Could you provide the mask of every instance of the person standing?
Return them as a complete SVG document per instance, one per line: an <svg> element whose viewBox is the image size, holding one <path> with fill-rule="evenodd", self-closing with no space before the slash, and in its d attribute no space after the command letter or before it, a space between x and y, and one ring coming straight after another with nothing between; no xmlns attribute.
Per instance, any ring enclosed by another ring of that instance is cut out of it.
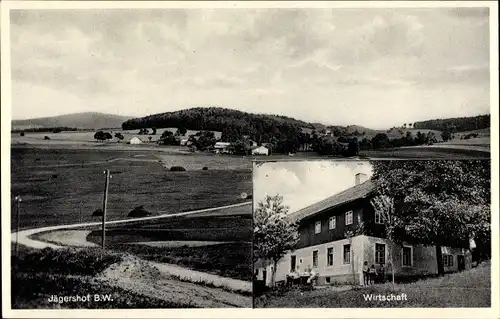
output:
<svg viewBox="0 0 500 319"><path fill-rule="evenodd" d="M369 278L370 284L374 284L375 279L377 275L376 268L375 270L375 265L372 264L371 268L369 270Z"/></svg>
<svg viewBox="0 0 500 319"><path fill-rule="evenodd" d="M377 272L378 273L379 281L380 283L384 283L385 281L385 268L383 264L381 263L379 268Z"/></svg>
<svg viewBox="0 0 500 319"><path fill-rule="evenodd" d="M363 282L366 287L369 283L369 267L367 261L365 261L362 269L363 275Z"/></svg>

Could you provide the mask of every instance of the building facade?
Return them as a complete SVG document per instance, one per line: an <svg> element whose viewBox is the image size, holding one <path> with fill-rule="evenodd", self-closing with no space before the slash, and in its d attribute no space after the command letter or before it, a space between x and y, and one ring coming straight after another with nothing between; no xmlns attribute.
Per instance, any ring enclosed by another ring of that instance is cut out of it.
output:
<svg viewBox="0 0 500 319"><path fill-rule="evenodd" d="M370 201L375 195L375 185L362 174L358 174L355 178L355 186L294 213L289 217L299 221L299 241L296 249L283 257L277 265L276 278L277 282L286 280L286 276L293 270L300 273L308 269L312 269L319 274L317 285L356 283L363 284L362 269L364 261L376 267L383 265L388 275L392 271L389 261L392 253L395 275L429 275L438 273L436 250L436 246L408 245L396 246L383 237L385 232L382 218L375 211L371 205ZM441 247L445 272L453 272L471 267L472 260L470 250L465 247L456 248ZM256 280L265 280L267 285L271 284L272 264L262 265L256 267ZM349 238L348 233L352 234Z"/></svg>

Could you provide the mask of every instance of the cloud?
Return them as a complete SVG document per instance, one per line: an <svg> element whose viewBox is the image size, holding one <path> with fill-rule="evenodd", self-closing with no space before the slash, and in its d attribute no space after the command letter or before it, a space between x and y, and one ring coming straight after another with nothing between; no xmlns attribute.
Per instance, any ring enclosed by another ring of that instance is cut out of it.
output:
<svg viewBox="0 0 500 319"><path fill-rule="evenodd" d="M379 128L390 127L398 123L440 117L446 114L453 116L475 115L489 109L489 33L486 10L414 9L245 9L111 9L103 10L11 10L12 85L14 90L30 95L48 92L67 100L64 111L68 113L80 110L81 105L100 105L121 114L134 114L138 116L203 105L214 105L254 112L278 113L313 122L342 125L355 124ZM34 116L26 99L15 99L13 118L24 118ZM49 116L54 108L48 108L44 115Z"/></svg>
<svg viewBox="0 0 500 319"><path fill-rule="evenodd" d="M256 203L264 199L266 195L274 196L278 194L284 197L284 203L290 207L290 213L307 206L354 186L354 176L358 173L365 173L369 178L373 174L371 165L367 162L313 161L294 161L292 162L285 162L265 163L255 167L253 175L254 191L254 200Z"/></svg>

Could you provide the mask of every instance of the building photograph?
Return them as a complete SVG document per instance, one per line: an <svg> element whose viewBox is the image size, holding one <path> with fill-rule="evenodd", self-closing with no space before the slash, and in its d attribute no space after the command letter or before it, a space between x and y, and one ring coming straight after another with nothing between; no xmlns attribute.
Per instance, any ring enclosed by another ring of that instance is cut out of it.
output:
<svg viewBox="0 0 500 319"><path fill-rule="evenodd" d="M417 299L407 301L399 300L398 307L436 307L436 293L450 300L456 292L458 298L450 301L452 306L465 306L460 290L467 289L469 285L481 285L481 293L473 299L470 306L489 302L489 278L490 234L489 161L414 161L298 161L257 163L254 170L254 278L257 307L318 307L326 304L330 307L383 307L391 305L359 301L366 292L400 292L394 298L404 299L404 293ZM271 298L258 297L276 289L287 292L281 297ZM427 300L421 292L416 296L415 291L431 291ZM449 292L449 285L456 285L458 290ZM471 277L478 277L476 282L469 281Z"/></svg>

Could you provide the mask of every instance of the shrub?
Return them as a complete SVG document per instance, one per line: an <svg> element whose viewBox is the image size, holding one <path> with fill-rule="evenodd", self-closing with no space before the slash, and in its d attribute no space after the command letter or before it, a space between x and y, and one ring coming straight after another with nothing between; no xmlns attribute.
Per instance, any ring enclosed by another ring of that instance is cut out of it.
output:
<svg viewBox="0 0 500 319"><path fill-rule="evenodd" d="M208 170L208 167L203 167L202 170Z"/></svg>
<svg viewBox="0 0 500 319"><path fill-rule="evenodd" d="M170 171L186 171L186 169L184 167L180 166L172 166L170 169Z"/></svg>
<svg viewBox="0 0 500 319"><path fill-rule="evenodd" d="M144 209L145 208L141 205L133 209L128 215L128 217L143 217L150 216L151 214L151 213Z"/></svg>
<svg viewBox="0 0 500 319"><path fill-rule="evenodd" d="M92 216L103 216L103 212L102 209L96 209L92 214Z"/></svg>
<svg viewBox="0 0 500 319"><path fill-rule="evenodd" d="M44 136L44 140L50 140L50 137L46 136Z"/></svg>
<svg viewBox="0 0 500 319"><path fill-rule="evenodd" d="M23 136L25 136L25 134L26 133L22 132L20 134L21 138Z"/></svg>

